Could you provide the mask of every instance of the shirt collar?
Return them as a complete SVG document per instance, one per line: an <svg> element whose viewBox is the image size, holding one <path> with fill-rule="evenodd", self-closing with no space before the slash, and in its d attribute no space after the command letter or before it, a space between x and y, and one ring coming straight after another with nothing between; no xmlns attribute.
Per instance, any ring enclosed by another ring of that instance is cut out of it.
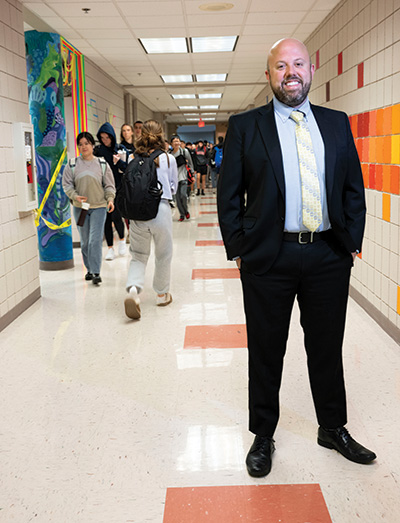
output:
<svg viewBox="0 0 400 523"><path fill-rule="evenodd" d="M286 105L281 102L275 97L273 99L273 105L275 114L279 116L284 124L290 117L291 113L295 110L301 111L305 114L305 118L307 121L308 116L311 111L310 103L308 97L306 99L300 107L294 108Z"/></svg>

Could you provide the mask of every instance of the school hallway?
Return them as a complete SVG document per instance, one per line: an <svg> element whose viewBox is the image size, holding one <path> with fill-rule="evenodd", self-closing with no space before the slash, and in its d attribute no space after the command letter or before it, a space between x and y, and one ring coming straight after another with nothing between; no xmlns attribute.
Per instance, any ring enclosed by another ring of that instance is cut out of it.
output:
<svg viewBox="0 0 400 523"><path fill-rule="evenodd" d="M191 198L191 220L179 223L176 209L174 216L174 252L172 266L172 305L156 308L152 283L154 260L152 255L147 268L145 292L141 295L142 318L138 321L129 320L124 313L125 284L130 255L103 262L100 287L85 281L80 249L74 249L75 268L66 271L40 271L41 298L0 333L2 360L0 379L1 416L0 445L0 521L7 523L204 523L331 523L398 523L400 510L400 454L398 448L400 428L400 353L398 345L351 299L349 303L344 353L350 431L354 438L377 453L377 460L368 466L351 463L336 452L317 446L317 425L310 393L298 309L294 308L281 393L281 417L275 437L276 448L269 476L255 480L246 473L245 458L254 436L247 430L247 353L240 276L233 263L227 262L218 227L215 196L209 191L206 196Z"/></svg>

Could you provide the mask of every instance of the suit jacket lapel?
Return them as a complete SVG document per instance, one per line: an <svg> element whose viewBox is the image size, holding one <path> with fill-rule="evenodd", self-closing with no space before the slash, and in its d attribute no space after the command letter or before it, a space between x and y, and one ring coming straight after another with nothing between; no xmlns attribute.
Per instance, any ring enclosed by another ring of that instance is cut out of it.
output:
<svg viewBox="0 0 400 523"><path fill-rule="evenodd" d="M325 179L328 203L329 203L331 198L334 180L334 171L336 159L336 152L335 135L331 124L324 119L318 107L310 104L313 113L318 125L325 147Z"/></svg>
<svg viewBox="0 0 400 523"><path fill-rule="evenodd" d="M277 182L283 197L285 197L285 187L282 154L277 130L275 120L272 101L269 104L260 108L257 114L256 120L259 128L263 143L266 149L272 165Z"/></svg>

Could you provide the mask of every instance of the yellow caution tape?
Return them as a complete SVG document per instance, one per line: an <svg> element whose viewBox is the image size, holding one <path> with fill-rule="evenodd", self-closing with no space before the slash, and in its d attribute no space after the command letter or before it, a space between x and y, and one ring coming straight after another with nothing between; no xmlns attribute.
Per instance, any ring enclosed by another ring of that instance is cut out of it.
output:
<svg viewBox="0 0 400 523"><path fill-rule="evenodd" d="M55 230L65 228L71 226L71 217L60 225L56 225L50 222L43 217L42 214L44 206L55 183L60 170L67 152L67 147L65 147L54 172L45 194L41 202L39 209L35 209L35 224L37 228L39 226L40 218L43 220L50 229Z"/></svg>

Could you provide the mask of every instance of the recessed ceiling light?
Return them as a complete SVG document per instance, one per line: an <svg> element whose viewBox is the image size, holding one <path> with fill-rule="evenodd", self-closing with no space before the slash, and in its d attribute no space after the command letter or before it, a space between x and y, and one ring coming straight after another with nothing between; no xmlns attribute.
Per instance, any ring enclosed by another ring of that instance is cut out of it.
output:
<svg viewBox="0 0 400 523"><path fill-rule="evenodd" d="M199 6L199 9L205 11L223 11L228 10L234 7L234 4L230 3L222 2L212 2L214 3L209 3L203 4Z"/></svg>
<svg viewBox="0 0 400 523"><path fill-rule="evenodd" d="M206 117L201 119L204 121L215 121L216 118L214 117Z"/></svg>
<svg viewBox="0 0 400 523"><path fill-rule="evenodd" d="M197 121L200 119L198 118L186 118L187 121Z"/></svg>
<svg viewBox="0 0 400 523"><path fill-rule="evenodd" d="M200 106L200 110L207 109L217 109L220 107L217 105L203 105L205 106Z"/></svg>
<svg viewBox="0 0 400 523"><path fill-rule="evenodd" d="M226 81L227 77L227 74L197 74L196 76L195 74L197 82L221 82Z"/></svg>
<svg viewBox="0 0 400 523"><path fill-rule="evenodd" d="M202 113L202 116L216 116L216 113L210 112L206 112Z"/></svg>
<svg viewBox="0 0 400 523"><path fill-rule="evenodd" d="M239 36L217 36L213 37L191 37L191 45L193 53L212 52L232 52L235 48Z"/></svg>
<svg viewBox="0 0 400 523"><path fill-rule="evenodd" d="M182 37L183 38L139 38L139 41L147 54L174 53L188 53L187 39Z"/></svg>
<svg viewBox="0 0 400 523"><path fill-rule="evenodd" d="M191 110L198 109L198 106L179 106L177 107L181 110Z"/></svg>
<svg viewBox="0 0 400 523"><path fill-rule="evenodd" d="M166 83L184 83L193 82L193 78L192 75L161 75L162 80Z"/></svg>
<svg viewBox="0 0 400 523"><path fill-rule="evenodd" d="M173 94L171 95L173 99L195 99L196 97L196 95L194 94Z"/></svg>
<svg viewBox="0 0 400 523"><path fill-rule="evenodd" d="M211 93L209 94L200 94L197 96L201 99L217 99L222 98L222 93Z"/></svg>
<svg viewBox="0 0 400 523"><path fill-rule="evenodd" d="M200 115L197 113L185 113L182 115L187 116L195 116L199 117Z"/></svg>

